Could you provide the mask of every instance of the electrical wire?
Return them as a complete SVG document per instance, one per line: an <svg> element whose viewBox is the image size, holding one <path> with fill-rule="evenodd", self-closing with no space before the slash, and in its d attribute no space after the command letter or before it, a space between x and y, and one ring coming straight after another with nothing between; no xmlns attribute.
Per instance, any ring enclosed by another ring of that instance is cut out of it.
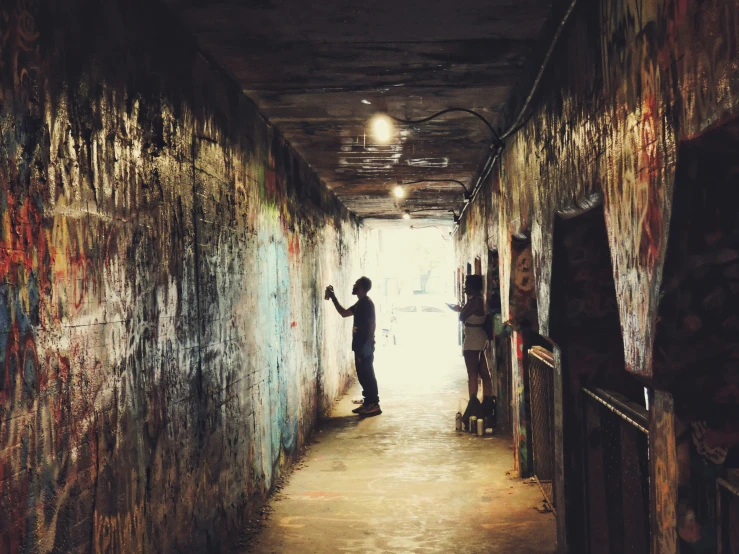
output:
<svg viewBox="0 0 739 554"><path fill-rule="evenodd" d="M436 212L444 210L444 208L434 207L425 208L410 210L403 210L403 215L407 214L408 215L416 213L421 213ZM453 222L458 224L458 217L454 211L447 209L446 212L453 214Z"/></svg>
<svg viewBox="0 0 739 554"><path fill-rule="evenodd" d="M454 179L439 179L431 178L429 179L423 179L407 182L398 183L400 186L417 184L424 183L435 183L450 182L458 184L464 189L465 193L465 197L469 197L470 191L465 184L461 181Z"/></svg>
<svg viewBox="0 0 739 554"><path fill-rule="evenodd" d="M451 107L453 108L448 108L435 113L427 117L415 120L399 118L391 115L390 116L394 121L408 125L419 124L425 123L447 113L454 112L463 112L474 116L481 120L488 128L496 142L500 145L502 141L498 134L488 120L474 110L463 108Z"/></svg>
<svg viewBox="0 0 739 554"><path fill-rule="evenodd" d="M418 230L432 228L436 228L439 232L441 237L445 242L449 242L451 233L452 232L448 232L445 236L445 231L440 227L438 225L434 225L416 226L411 225L409 228L412 230Z"/></svg>
<svg viewBox="0 0 739 554"><path fill-rule="evenodd" d="M546 54L541 64L531 89L513 124L501 135L497 133L489 121L476 111L470 109L453 107L442 110L424 118L414 120L401 118L390 115L389 117L397 122L409 125L425 123L447 113L454 112L463 112L474 116L481 120L489 129L494 139L488 156L471 192L467 188L462 182L455 180L434 180L430 179L411 182L403 184L414 184L422 182L457 182L465 188L465 196L469 201L462 209L458 217L453 211L456 226L454 232L458 230L459 224L468 207L471 205L485 181L489 176L498 160L505 146L504 140L523 126L527 120L526 116L530 105L539 87L544 74L549 65L550 60L562 34L579 0L572 0L559 23Z"/></svg>
<svg viewBox="0 0 739 554"><path fill-rule="evenodd" d="M540 67L531 89L513 124L501 136L501 146L490 153L471 193L469 203L464 206L459 216L460 220L469 206L472 204L482 185L485 181L494 167L502 152L504 145L503 141L523 126L529 106L536 93L556 47L565 27L573 12L578 0L572 0L564 14L553 37L544 59ZM458 224L453 232L455 233L458 229Z"/></svg>
<svg viewBox="0 0 739 554"><path fill-rule="evenodd" d="M531 90L524 103L516 119L507 131L503 133L502 138L503 140L519 129L525 123L524 118L525 114L534 96L537 91L544 73L553 54L555 48L563 31L573 12L578 0L572 0L563 16L552 40L552 41L533 84Z"/></svg>

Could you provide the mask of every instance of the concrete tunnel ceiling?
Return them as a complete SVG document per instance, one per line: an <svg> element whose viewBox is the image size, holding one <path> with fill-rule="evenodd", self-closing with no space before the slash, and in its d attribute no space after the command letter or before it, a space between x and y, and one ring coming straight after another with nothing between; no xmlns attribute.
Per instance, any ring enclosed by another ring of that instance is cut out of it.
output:
<svg viewBox="0 0 739 554"><path fill-rule="evenodd" d="M304 157L351 211L363 218L397 219L408 209L414 218L451 222L450 210L459 213L464 205L464 190L456 183L425 183L407 186L407 198L398 201L390 194L395 184L424 179L455 179L472 189L491 145L491 133L481 121L465 113L450 113L425 124L400 127L389 145L376 145L367 129L368 120L379 111L407 119L418 119L452 106L476 110L494 126L551 11L551 0L477 0L455 1L382 0L353 2L329 0L308 4L303 0L166 0L197 40L205 55L224 68Z"/></svg>

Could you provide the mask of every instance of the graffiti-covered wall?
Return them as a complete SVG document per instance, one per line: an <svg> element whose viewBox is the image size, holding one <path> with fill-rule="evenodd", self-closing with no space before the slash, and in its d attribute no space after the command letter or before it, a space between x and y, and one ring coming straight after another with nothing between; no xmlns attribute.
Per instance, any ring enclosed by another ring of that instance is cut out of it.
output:
<svg viewBox="0 0 739 554"><path fill-rule="evenodd" d="M468 209L458 235L460 257L472 255L495 242L500 255L502 287L510 281L511 235L522 233L531 237L539 307L539 326L543 333L549 333L549 299L554 215L590 205L593 198L602 198L625 351L626 369L647 377L652 374L652 349L662 270L667 244L673 183L679 143L739 114L739 3L735 0L708 0L700 3L681 0L600 0L596 2L578 2L553 55L525 125L508 140L495 179L485 185L492 193L477 197L476 202L491 202L492 217L481 218L484 208ZM504 318L508 316L508 306L503 306ZM491 233L488 229L491 223L497 226Z"/></svg>
<svg viewBox="0 0 739 554"><path fill-rule="evenodd" d="M0 422L0 552L108 552L217 550L271 487L282 468L310 432L317 417L345 387L351 365L346 326L335 313L325 311L322 288L329 283L346 293L360 272L366 235L307 165L226 77L203 59L170 17L154 2L100 2L89 0L8 0L0 3Z"/></svg>

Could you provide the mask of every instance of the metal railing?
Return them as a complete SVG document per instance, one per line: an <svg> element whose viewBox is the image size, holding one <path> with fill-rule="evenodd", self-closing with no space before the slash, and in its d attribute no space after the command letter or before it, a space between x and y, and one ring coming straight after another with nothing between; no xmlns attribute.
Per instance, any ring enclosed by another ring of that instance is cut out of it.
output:
<svg viewBox="0 0 739 554"><path fill-rule="evenodd" d="M650 550L649 465L649 423L646 409L615 393L597 388L582 388L585 431L584 462L587 509L587 531L589 550L592 554L640 553L647 554Z"/></svg>
<svg viewBox="0 0 739 554"><path fill-rule="evenodd" d="M529 352L529 365L528 370L530 393L530 403L533 461L534 477L547 501L554 511L556 507L554 490L555 463L554 382L554 360L552 352L540 347L534 347Z"/></svg>

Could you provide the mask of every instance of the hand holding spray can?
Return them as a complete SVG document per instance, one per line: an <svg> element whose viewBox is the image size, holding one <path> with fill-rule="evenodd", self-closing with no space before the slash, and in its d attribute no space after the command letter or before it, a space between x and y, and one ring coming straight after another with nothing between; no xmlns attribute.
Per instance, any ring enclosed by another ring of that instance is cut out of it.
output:
<svg viewBox="0 0 739 554"><path fill-rule="evenodd" d="M330 285L326 287L325 294L325 300L330 300L333 295L334 291L333 287L334 286Z"/></svg>

